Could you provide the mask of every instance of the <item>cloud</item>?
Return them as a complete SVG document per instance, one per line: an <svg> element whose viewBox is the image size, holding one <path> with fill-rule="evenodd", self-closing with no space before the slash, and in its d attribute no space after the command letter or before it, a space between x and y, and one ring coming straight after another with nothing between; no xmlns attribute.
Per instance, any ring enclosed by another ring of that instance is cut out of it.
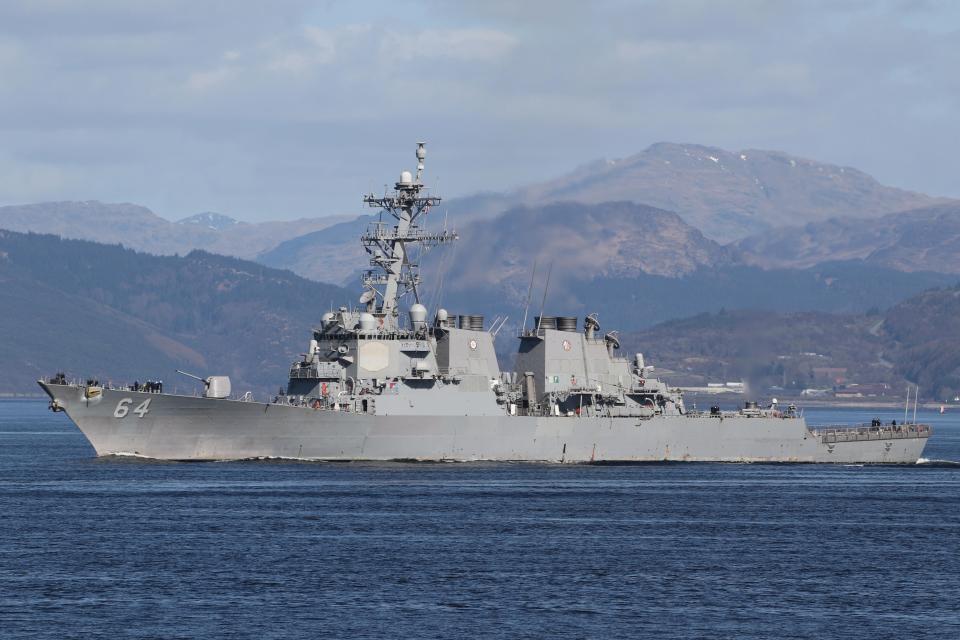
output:
<svg viewBox="0 0 960 640"><path fill-rule="evenodd" d="M45 194L52 189L57 189L63 186L63 171L55 167L44 167L32 166L20 161L12 161L8 158L0 157L0 190L9 191L15 191L20 194L23 200L18 202L27 203L36 199L43 199Z"/></svg>
<svg viewBox="0 0 960 640"><path fill-rule="evenodd" d="M306 26L281 35L271 35L242 49L233 49L220 55L212 67L190 71L185 85L191 90L208 91L236 83L257 83L267 76L281 74L316 80L318 72L327 81L340 77L339 70L364 67L371 78L389 82L388 75L397 72L396 65L434 61L448 61L483 64L503 59L516 47L517 39L503 32L489 29L410 29L376 28L366 24L350 24L333 27ZM329 68L336 63L337 69Z"/></svg>
<svg viewBox="0 0 960 640"><path fill-rule="evenodd" d="M440 177L444 195L503 188L554 175L589 159L629 155L658 140L671 139L735 148L775 148L864 169L886 182L939 194L960 195L952 169L960 132L954 116L960 106L960 5L932 2L804 2L675 0L574 2L494 0L449 3L432 0L361 3L304 1L158 2L10 0L0 4L0 143L7 179L0 180L0 202L70 198L138 201L174 218L208 208L250 219L358 211L357 195L389 180L410 161L410 144L421 137L429 141L428 175Z"/></svg>
<svg viewBox="0 0 960 640"><path fill-rule="evenodd" d="M259 48L266 51L269 59L266 65L268 69L298 73L306 71L317 66L333 63L347 39L354 38L366 30L362 27L352 27L336 30L307 26L292 40L285 38L281 39L275 38L266 43L262 43Z"/></svg>
<svg viewBox="0 0 960 640"><path fill-rule="evenodd" d="M234 70L229 67L219 67L214 69L206 71L197 71L189 74L187 81L187 86L193 90L204 91L223 84L232 77L236 75Z"/></svg>
<svg viewBox="0 0 960 640"><path fill-rule="evenodd" d="M462 61L489 61L501 59L515 49L518 42L517 38L507 33L491 29L427 29L413 32L401 31L388 31L381 42L381 53L387 58L403 61L409 61L421 58L447 58Z"/></svg>

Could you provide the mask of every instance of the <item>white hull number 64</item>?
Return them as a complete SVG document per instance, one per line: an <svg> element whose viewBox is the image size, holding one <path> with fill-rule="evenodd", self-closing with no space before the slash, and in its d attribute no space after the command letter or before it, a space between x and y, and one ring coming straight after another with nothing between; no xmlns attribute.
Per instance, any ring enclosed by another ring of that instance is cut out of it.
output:
<svg viewBox="0 0 960 640"><path fill-rule="evenodd" d="M129 407L133 402L133 400L129 398L125 398L120 400L113 414L115 418L123 418L127 416L130 411ZM146 399L135 408L133 409L133 413L141 418L149 412L149 407L151 402L150 398Z"/></svg>

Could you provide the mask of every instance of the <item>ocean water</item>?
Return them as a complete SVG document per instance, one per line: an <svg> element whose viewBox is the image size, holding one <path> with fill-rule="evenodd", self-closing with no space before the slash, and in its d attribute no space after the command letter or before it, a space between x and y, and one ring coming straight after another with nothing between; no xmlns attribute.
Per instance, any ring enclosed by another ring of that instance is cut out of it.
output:
<svg viewBox="0 0 960 640"><path fill-rule="evenodd" d="M920 416L937 428L921 464L885 467L791 465L669 464L582 466L506 464L400 464L262 462L168 463L131 459L98 459L75 427L61 414L50 414L42 402L0 401L0 638L767 638L960 638L960 412ZM902 419L902 411L808 410L810 423L864 421L876 416Z"/></svg>

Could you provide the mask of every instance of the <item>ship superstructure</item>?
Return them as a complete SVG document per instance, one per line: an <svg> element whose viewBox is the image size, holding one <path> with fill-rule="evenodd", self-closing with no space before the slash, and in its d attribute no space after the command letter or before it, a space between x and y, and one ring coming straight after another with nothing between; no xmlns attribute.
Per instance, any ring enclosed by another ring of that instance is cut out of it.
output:
<svg viewBox="0 0 960 640"><path fill-rule="evenodd" d="M603 333L596 313L583 318L538 316L520 329L514 371L501 372L494 346L495 327L486 328L483 315L454 314L440 308L431 311L421 301L419 263L423 250L458 239L454 231L428 232L422 222L440 198L429 194L423 183L425 144L417 143L417 172L403 171L393 190L381 196L367 195L363 202L380 210L379 220L370 224L360 240L371 258L357 307L344 307L323 314L302 358L292 363L287 388L268 403L233 397L226 376L205 377L203 397L182 396L137 388L70 382L62 376L39 382L51 397L51 409L66 411L101 455L130 454L169 459L211 459L269 457L328 459L506 460L564 462L615 461L916 462L931 432L927 425L905 424L822 430L809 429L794 407L748 405L736 412L688 412L680 391L653 377L641 354L622 358L616 332Z"/></svg>

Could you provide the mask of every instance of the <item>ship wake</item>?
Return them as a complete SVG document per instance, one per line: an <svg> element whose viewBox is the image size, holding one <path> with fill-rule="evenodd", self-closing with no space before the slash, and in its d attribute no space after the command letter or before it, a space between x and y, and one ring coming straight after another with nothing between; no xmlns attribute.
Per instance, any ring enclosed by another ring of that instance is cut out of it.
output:
<svg viewBox="0 0 960 640"><path fill-rule="evenodd" d="M960 469L960 461L937 459L919 458L916 464L927 467L940 468L953 468Z"/></svg>

